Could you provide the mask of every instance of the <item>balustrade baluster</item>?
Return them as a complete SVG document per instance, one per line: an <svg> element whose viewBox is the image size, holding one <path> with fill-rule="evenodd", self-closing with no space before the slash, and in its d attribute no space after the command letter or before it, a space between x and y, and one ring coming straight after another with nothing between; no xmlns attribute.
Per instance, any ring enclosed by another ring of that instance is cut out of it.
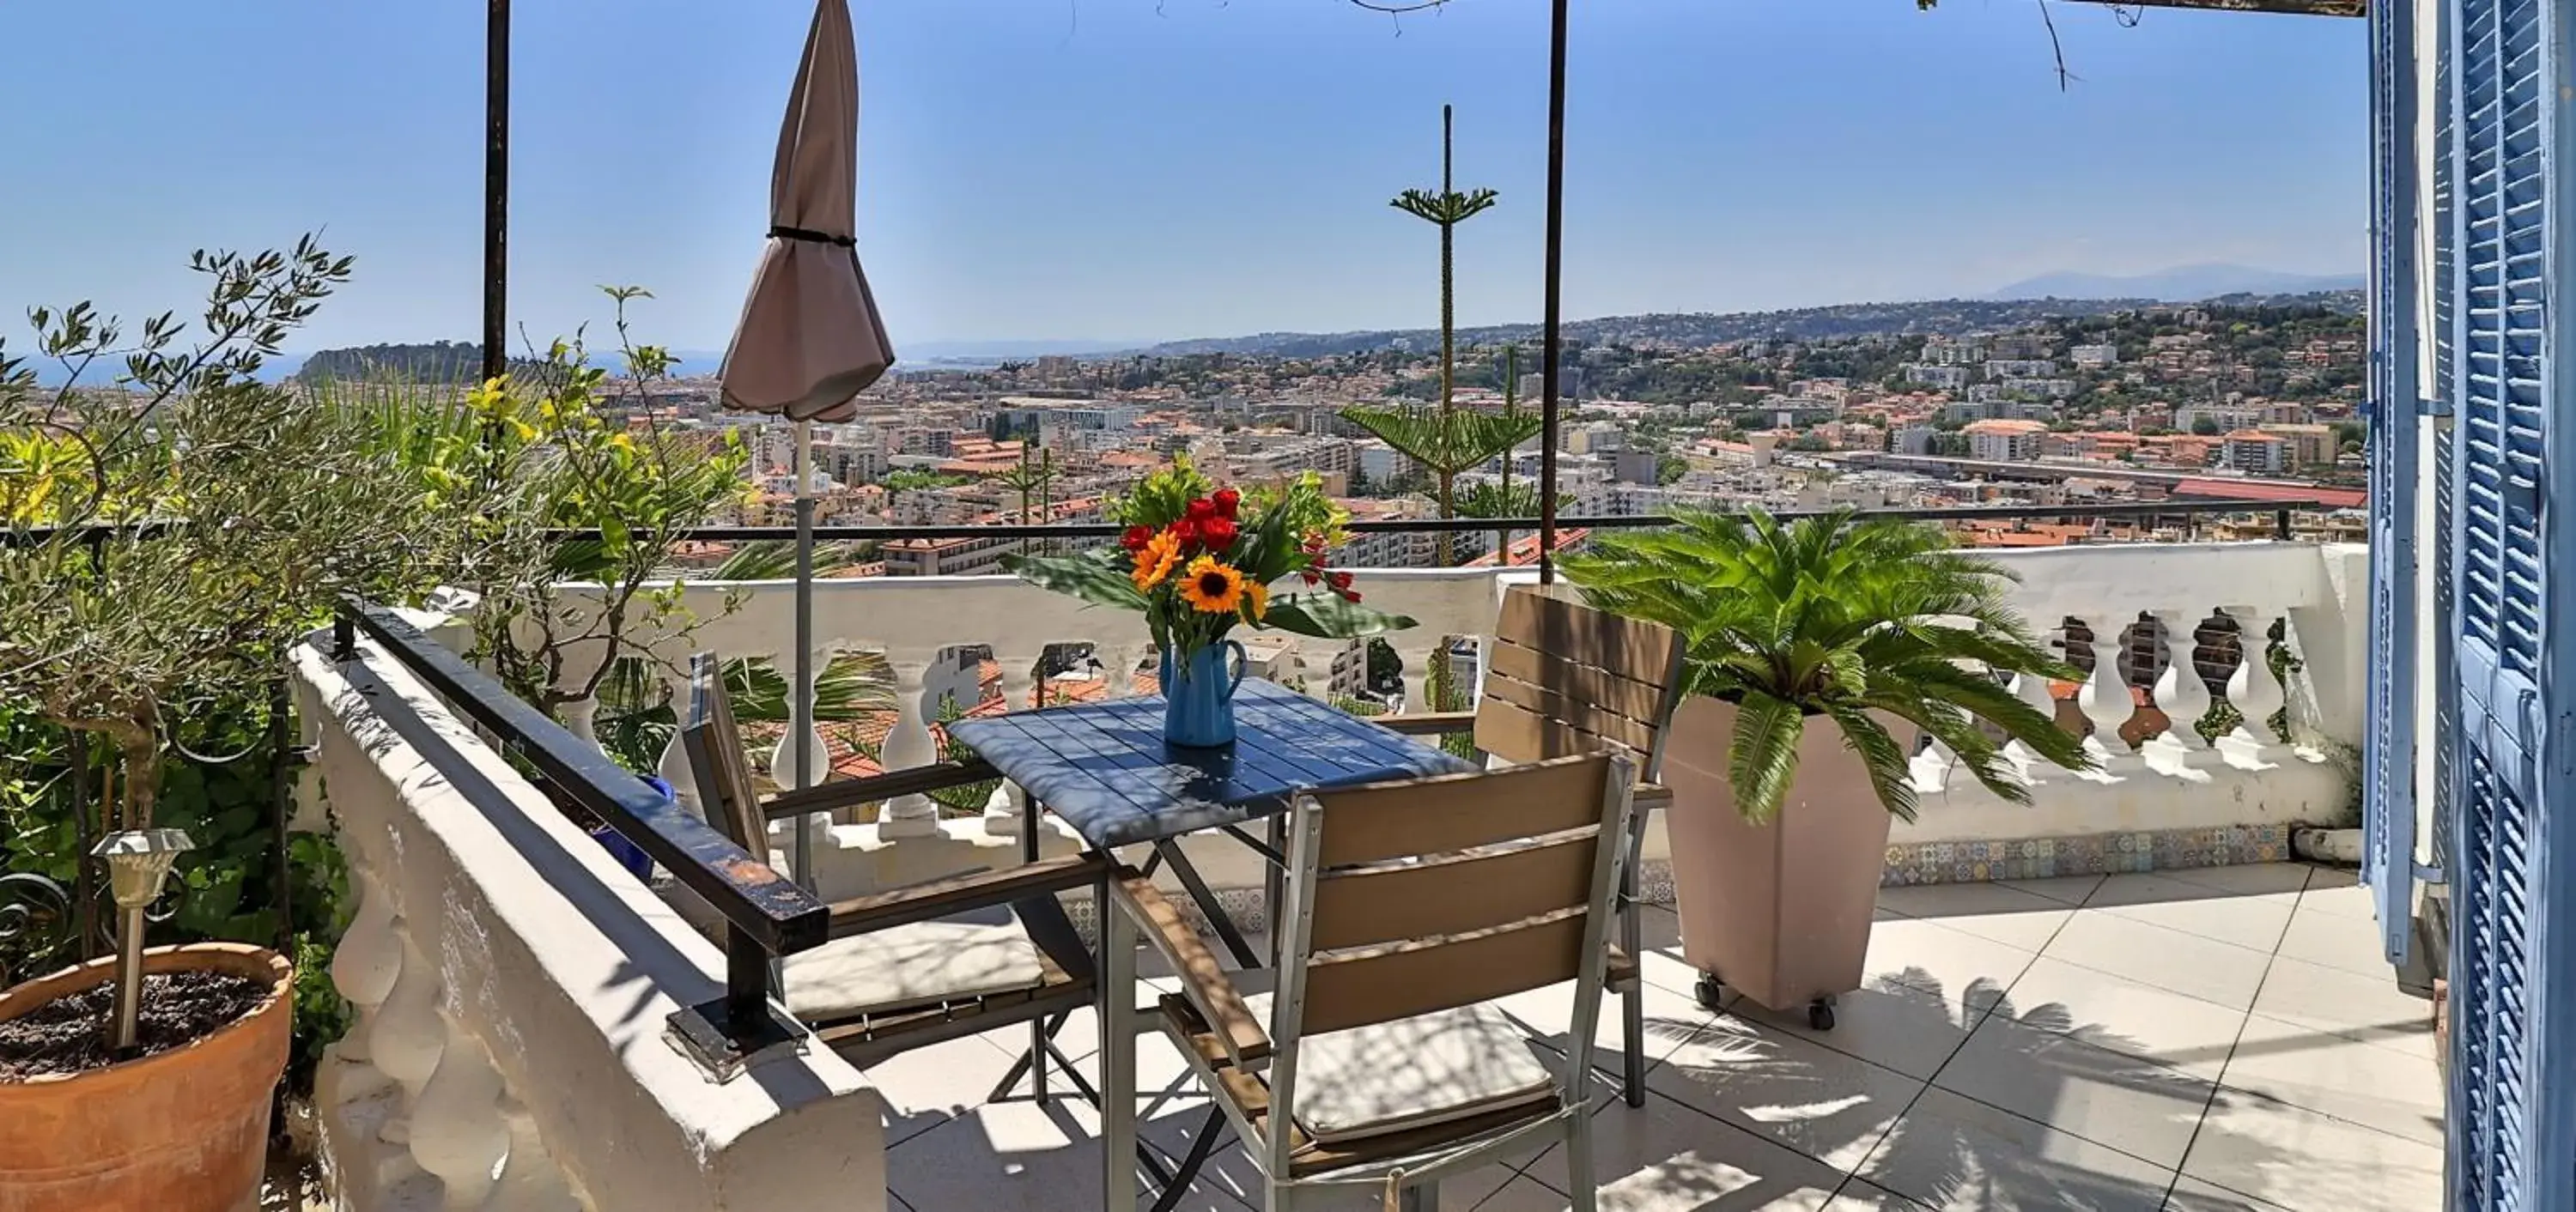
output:
<svg viewBox="0 0 2576 1212"><path fill-rule="evenodd" d="M389 1143L406 1144L410 1138L413 1115L424 1087L436 1071L445 1043L445 1027L437 1008L442 982L438 972L411 934L411 920L398 918L400 969L375 1019L366 1045L377 1069L403 1086L404 1108L385 1123L379 1138Z"/></svg>
<svg viewBox="0 0 2576 1212"><path fill-rule="evenodd" d="M2279 747L2277 735L2271 729L2270 718L2286 704L2286 693L2269 665L2270 627L2277 614L2260 606L2228 606L2224 612L2237 622L2241 660L2227 683L2228 698L2243 718L2227 740L2236 755L2256 763L2269 762Z"/></svg>
<svg viewBox="0 0 2576 1212"><path fill-rule="evenodd" d="M925 765L937 760L937 751L927 730L923 699L928 662L909 659L890 662L896 679L895 698L897 720L883 743L880 765L886 771L897 771ZM896 798L885 805L880 816L878 834L883 838L931 836L937 832L938 807L926 795L914 794Z"/></svg>
<svg viewBox="0 0 2576 1212"><path fill-rule="evenodd" d="M447 1012L438 1015L444 1037L437 1068L416 1099L411 1114L410 1148L415 1162L443 1182L445 1208L480 1208L492 1190L511 1143L511 1132L501 1113L502 1082L481 1044Z"/></svg>
<svg viewBox="0 0 2576 1212"><path fill-rule="evenodd" d="M2037 788L2052 782L2062 771L2017 738L2005 744L2003 754L2019 781L2027 787ZM2014 676L2011 689L2017 698L2055 724L2058 702L2054 696L2051 678L2035 673L2021 673Z"/></svg>
<svg viewBox="0 0 2576 1212"><path fill-rule="evenodd" d="M2119 666L2127 640L2128 620L2115 618L2089 622L2092 636L2090 643L2095 667L2078 695L2078 704L2094 729L2085 742L2085 747L2093 756L2103 777L2118 778L2134 773L2140 763L2135 751L2119 733L2135 715L2135 698Z"/></svg>
<svg viewBox="0 0 2576 1212"><path fill-rule="evenodd" d="M2213 703L2196 664L2197 631L2201 618L2200 610L2160 609L2153 612L2163 632L2163 648L2167 663L2153 690L2156 708L2167 717L2168 727L2155 743L2160 751L2186 765L2206 764L2212 749L2196 728Z"/></svg>
<svg viewBox="0 0 2576 1212"><path fill-rule="evenodd" d="M351 882L359 905L331 960L331 977L335 988L354 1010L354 1022L340 1042L337 1055L352 1062L371 1063L370 1036L381 1005L388 999L402 967L402 942L395 928L395 913L390 894L360 861L351 863Z"/></svg>

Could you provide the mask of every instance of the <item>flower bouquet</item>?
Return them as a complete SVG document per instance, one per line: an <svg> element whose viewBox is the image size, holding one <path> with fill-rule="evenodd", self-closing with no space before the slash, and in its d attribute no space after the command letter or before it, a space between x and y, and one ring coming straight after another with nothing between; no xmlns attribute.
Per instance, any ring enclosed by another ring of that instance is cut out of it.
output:
<svg viewBox="0 0 2576 1212"><path fill-rule="evenodd" d="M1221 489L1183 459L1147 478L1132 495L1110 504L1111 517L1126 527L1116 548L1061 556L1010 555L1003 564L1026 581L1097 604L1141 611L1161 656L1161 681L1166 700L1165 739L1177 745L1217 748L1235 739L1231 699L1243 671L1244 649L1226 636L1237 624L1323 638L1350 638L1414 626L1415 620L1364 607L1349 572L1328 567L1326 553L1343 540L1346 516L1322 492L1320 477L1312 475L1247 494ZM1296 578L1302 589L1273 596L1273 585Z"/></svg>

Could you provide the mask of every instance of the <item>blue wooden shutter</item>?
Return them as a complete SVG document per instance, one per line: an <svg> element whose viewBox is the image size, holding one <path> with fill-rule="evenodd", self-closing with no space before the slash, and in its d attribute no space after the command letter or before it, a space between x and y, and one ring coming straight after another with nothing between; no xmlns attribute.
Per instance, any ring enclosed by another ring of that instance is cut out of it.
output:
<svg viewBox="0 0 2576 1212"><path fill-rule="evenodd" d="M2370 11L2374 201L2370 321L2371 355L2367 407L2371 546L2367 733L2364 738L2364 875L2375 893L2385 952L2392 963L2406 963L2412 943L2415 829L2414 771L2417 631L2417 356L2415 55L2412 10L2383 3Z"/></svg>
<svg viewBox="0 0 2576 1212"><path fill-rule="evenodd" d="M2576 706L2564 677L2575 649L2550 626L2553 576L2576 567L2568 549L2576 529L2546 530L2551 513L2576 501L2562 481L2571 464L2552 450L2568 385L2550 346L2569 337L2547 298L2571 269L2561 253L2554 178L2569 163L2556 141L2571 132L2560 119L2566 53L2556 5L2530 0L2452 0L2453 129L2443 151L2452 156L2453 430L2451 446L2452 596L2458 720L2448 870L2453 891L2450 1204L2458 1209L2566 1212L2576 1208L2576 1079L2544 1080L2544 1062L2574 1059L2564 983L2576 967L2557 955L2572 935L2552 920L2567 916L2571 830L2550 831L2552 809L2572 803L2563 710L2549 708L2550 692Z"/></svg>

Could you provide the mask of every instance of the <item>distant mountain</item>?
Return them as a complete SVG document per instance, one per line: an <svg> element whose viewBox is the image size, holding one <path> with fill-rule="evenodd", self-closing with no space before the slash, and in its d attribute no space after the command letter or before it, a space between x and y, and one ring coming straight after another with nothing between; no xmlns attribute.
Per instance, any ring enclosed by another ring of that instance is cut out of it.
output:
<svg viewBox="0 0 2576 1212"><path fill-rule="evenodd" d="M2047 321L2155 306L2159 300L2137 296L2105 299L1954 300L1850 304L1778 311L1733 313L1663 313L1569 321L1563 328L1568 339L1585 343L1663 344L1692 347L1752 339L1813 340L1836 337L1946 333L2004 330ZM1402 347L1419 352L1438 348L1437 329L1359 331L1323 334L1274 332L1238 337L1174 341L1123 352L1147 358L1215 354L1309 359ZM1463 346L1535 341L1541 330L1535 323L1461 329L1457 335ZM2295 302L2358 310L2358 294L2290 292L2298 297L2250 299L2246 302Z"/></svg>
<svg viewBox="0 0 2576 1212"><path fill-rule="evenodd" d="M1134 349L1140 342L1081 339L998 339L994 340L956 340L900 342L895 351L901 363L932 361L975 362L1024 359L1051 355L1080 356L1119 352Z"/></svg>
<svg viewBox="0 0 2576 1212"><path fill-rule="evenodd" d="M318 351L306 356L294 377L305 382L332 380L392 380L428 384L475 383L481 375L482 347L478 342L442 342L382 344Z"/></svg>
<svg viewBox="0 0 2576 1212"><path fill-rule="evenodd" d="M2090 300L2147 299L2168 302L2190 302L2237 294L2278 295L2362 289L2366 283L2364 274L2317 275L2295 274L2231 264L2199 264L2130 277L2068 272L2049 274L2008 285L1988 296L1995 300Z"/></svg>

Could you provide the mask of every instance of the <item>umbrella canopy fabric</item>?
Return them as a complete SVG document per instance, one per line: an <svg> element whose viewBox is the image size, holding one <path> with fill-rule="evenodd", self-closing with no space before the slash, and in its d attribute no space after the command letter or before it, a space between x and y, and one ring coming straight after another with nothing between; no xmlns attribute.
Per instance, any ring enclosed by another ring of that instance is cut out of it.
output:
<svg viewBox="0 0 2576 1212"><path fill-rule="evenodd" d="M819 0L785 115L773 170L770 236L720 373L724 406L808 421L844 422L856 416L854 398L893 365L894 353L853 247L858 110L856 54L847 0Z"/></svg>

